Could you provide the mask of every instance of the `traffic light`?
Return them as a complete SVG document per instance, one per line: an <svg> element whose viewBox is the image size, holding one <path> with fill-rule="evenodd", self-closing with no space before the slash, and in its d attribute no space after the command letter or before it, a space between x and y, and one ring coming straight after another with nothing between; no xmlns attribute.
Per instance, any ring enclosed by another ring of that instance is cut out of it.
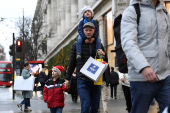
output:
<svg viewBox="0 0 170 113"><path fill-rule="evenodd" d="M9 52L10 56L13 56L13 45L11 45L9 46L10 50Z"/></svg>
<svg viewBox="0 0 170 113"><path fill-rule="evenodd" d="M17 40L16 43L16 50L17 52L21 52L22 50L22 44L20 40Z"/></svg>

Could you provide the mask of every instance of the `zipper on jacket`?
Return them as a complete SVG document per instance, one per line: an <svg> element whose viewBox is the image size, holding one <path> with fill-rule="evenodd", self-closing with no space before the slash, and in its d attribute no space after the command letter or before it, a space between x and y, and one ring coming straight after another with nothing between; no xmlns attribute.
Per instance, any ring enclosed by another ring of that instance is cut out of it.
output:
<svg viewBox="0 0 170 113"><path fill-rule="evenodd" d="M91 57L92 49L92 45L93 44L89 43L90 55Z"/></svg>
<svg viewBox="0 0 170 113"><path fill-rule="evenodd" d="M54 89L53 93L53 97L54 109L55 107L54 97L55 87L55 81L54 83L53 81L54 85L53 91Z"/></svg>

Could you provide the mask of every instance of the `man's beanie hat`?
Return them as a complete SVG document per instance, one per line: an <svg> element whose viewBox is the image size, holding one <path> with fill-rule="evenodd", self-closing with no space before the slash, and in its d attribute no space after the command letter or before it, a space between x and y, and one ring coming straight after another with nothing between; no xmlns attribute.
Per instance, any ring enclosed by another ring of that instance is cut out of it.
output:
<svg viewBox="0 0 170 113"><path fill-rule="evenodd" d="M84 24L83 27L83 28L88 27L95 29L95 26L92 22L88 22Z"/></svg>
<svg viewBox="0 0 170 113"><path fill-rule="evenodd" d="M82 9L81 14L84 15L85 11L90 10L93 16L94 14L93 9L89 6L84 5L84 7Z"/></svg>
<svg viewBox="0 0 170 113"><path fill-rule="evenodd" d="M55 71L59 74L60 75L61 75L63 71L63 67L61 66L55 66L51 69Z"/></svg>

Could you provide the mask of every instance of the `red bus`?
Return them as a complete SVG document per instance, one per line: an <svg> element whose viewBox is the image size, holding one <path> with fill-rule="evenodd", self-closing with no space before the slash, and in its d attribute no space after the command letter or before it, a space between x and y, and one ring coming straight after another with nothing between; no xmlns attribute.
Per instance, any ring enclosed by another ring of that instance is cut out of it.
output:
<svg viewBox="0 0 170 113"><path fill-rule="evenodd" d="M0 61L0 86L7 86L8 87L12 86L12 78L13 80L12 73L13 71L11 62L7 61Z"/></svg>

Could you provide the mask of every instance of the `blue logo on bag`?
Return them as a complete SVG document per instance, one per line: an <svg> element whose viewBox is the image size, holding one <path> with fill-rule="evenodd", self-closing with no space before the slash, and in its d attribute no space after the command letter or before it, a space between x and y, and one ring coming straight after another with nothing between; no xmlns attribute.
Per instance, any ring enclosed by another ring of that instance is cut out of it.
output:
<svg viewBox="0 0 170 113"><path fill-rule="evenodd" d="M88 71L94 74L96 73L99 68L98 66L92 63L91 64L87 69Z"/></svg>

